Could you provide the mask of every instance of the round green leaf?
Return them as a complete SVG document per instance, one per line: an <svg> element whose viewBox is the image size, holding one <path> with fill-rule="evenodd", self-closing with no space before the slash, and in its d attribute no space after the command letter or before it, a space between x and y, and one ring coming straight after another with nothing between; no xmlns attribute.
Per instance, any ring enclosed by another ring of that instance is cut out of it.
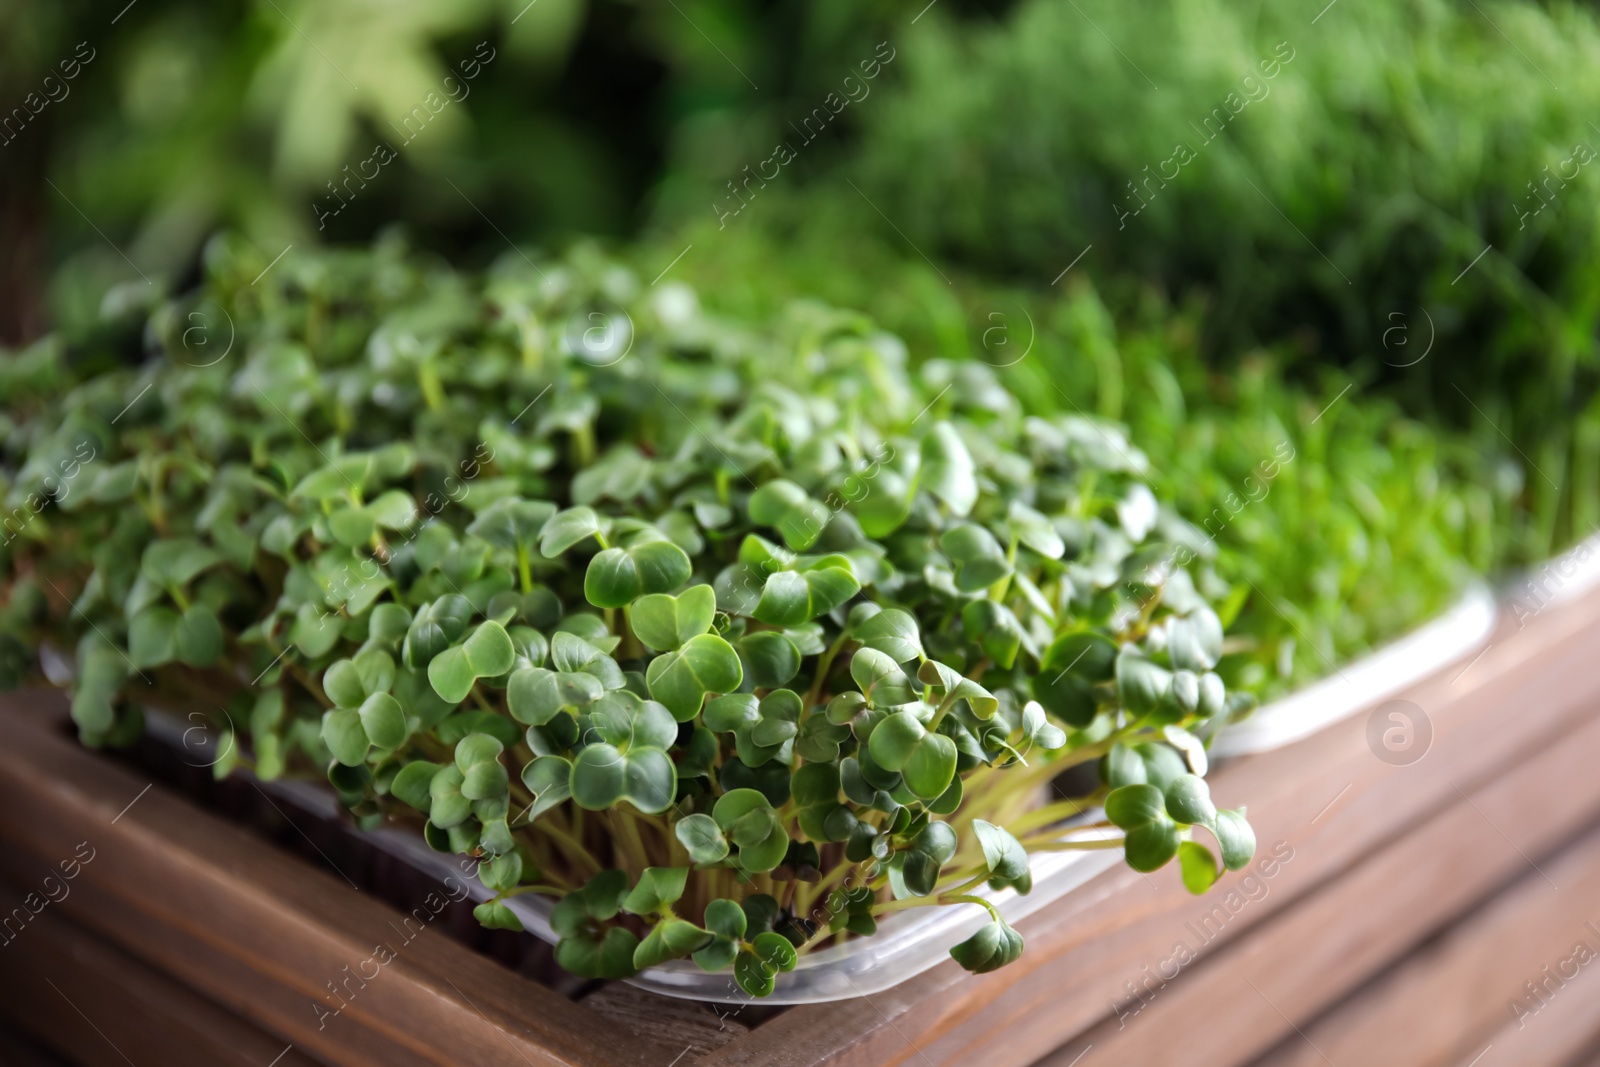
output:
<svg viewBox="0 0 1600 1067"><path fill-rule="evenodd" d="M1184 774L1168 785L1165 791L1165 804L1167 812L1177 822L1183 824L1195 824L1211 826L1217 814L1217 810L1210 797L1209 788L1204 780L1192 774Z"/></svg>
<svg viewBox="0 0 1600 1067"><path fill-rule="evenodd" d="M986 588L1012 572L1012 566L1004 551L991 533L986 529L973 523L961 523L947 530L940 539L940 548L955 566L955 587L962 592L975 592Z"/></svg>
<svg viewBox="0 0 1600 1067"><path fill-rule="evenodd" d="M1125 854L1127 862L1134 870L1147 873L1158 869L1170 860L1176 854L1180 841L1179 832L1172 820L1163 815L1158 819L1126 831ZM1147 786L1134 786L1133 789L1154 788Z"/></svg>
<svg viewBox="0 0 1600 1067"><path fill-rule="evenodd" d="M136 668L155 667L172 661L176 654L177 613L165 606L155 606L144 610L129 623L128 642L129 659Z"/></svg>
<svg viewBox="0 0 1600 1067"><path fill-rule="evenodd" d="M390 794L426 815L431 807L430 787L434 776L443 769L441 765L424 760L418 760L405 765L390 783Z"/></svg>
<svg viewBox="0 0 1600 1067"><path fill-rule="evenodd" d="M359 707L365 698L367 693L359 672L352 660L344 659L332 663L324 673L322 680L324 692L338 707L349 708Z"/></svg>
<svg viewBox="0 0 1600 1067"><path fill-rule="evenodd" d="M739 639L738 646L752 684L758 688L770 688L784 685L798 674L801 664L801 653L784 634L773 631L759 631Z"/></svg>
<svg viewBox="0 0 1600 1067"><path fill-rule="evenodd" d="M955 741L941 734L929 733L916 748L907 764L901 771L905 784L915 796L924 800L932 800L941 796L954 780L957 767L958 752Z"/></svg>
<svg viewBox="0 0 1600 1067"><path fill-rule="evenodd" d="M608 928L600 942L588 937L562 939L556 947L556 962L570 973L582 977L618 980L633 976L637 972L632 960L639 943L637 935L621 927Z"/></svg>
<svg viewBox="0 0 1600 1067"><path fill-rule="evenodd" d="M403 743L408 733L405 714L398 701L386 692L377 692L368 697L361 705L358 713L363 730L372 744L385 749L394 749Z"/></svg>
<svg viewBox="0 0 1600 1067"><path fill-rule="evenodd" d="M189 666L204 667L214 664L221 658L225 647L223 629L217 617L210 607L197 603L191 605L177 621L174 632L175 657Z"/></svg>
<svg viewBox="0 0 1600 1067"><path fill-rule="evenodd" d="M778 529L790 550L802 551L811 547L829 522L832 514L825 505L813 499L799 486L785 479L776 479L758 488L750 497L748 507L751 520L757 524Z"/></svg>
<svg viewBox="0 0 1600 1067"><path fill-rule="evenodd" d="M700 864L715 864L726 858L730 850L728 843L713 818L708 814L696 813L681 818L674 828L675 835L685 848L694 862ZM741 911L741 932L743 923Z"/></svg>
<svg viewBox="0 0 1600 1067"><path fill-rule="evenodd" d="M369 740L363 728L359 712L352 709L333 709L324 713L321 735L324 743L337 762L346 766L357 766L364 763L369 749Z"/></svg>
<svg viewBox="0 0 1600 1067"><path fill-rule="evenodd" d="M463 796L476 801L503 799L506 795L509 779L506 769L497 761L484 761L475 764L465 770L461 790Z"/></svg>
<svg viewBox="0 0 1600 1067"><path fill-rule="evenodd" d="M668 592L687 581L692 573L692 565L687 555L673 541L662 539L641 541L626 549L614 547L602 551L592 558L586 572L584 587L586 600L598 607L607 608L625 607L643 594Z"/></svg>
<svg viewBox="0 0 1600 1067"><path fill-rule="evenodd" d="M759 621L778 626L798 626L827 613L847 601L860 590L860 583L852 572L841 567L827 566L803 572L779 571L768 576L753 614Z"/></svg>
<svg viewBox="0 0 1600 1067"><path fill-rule="evenodd" d="M1178 855L1182 880L1189 892L1196 895L1202 895L1214 884L1218 876L1216 861L1209 849L1199 843L1191 841L1182 841L1179 847Z"/></svg>
<svg viewBox="0 0 1600 1067"><path fill-rule="evenodd" d="M510 851L478 866L478 879L488 888L500 892L515 888L521 878L523 870L523 862L520 854L514 851Z"/></svg>
<svg viewBox="0 0 1600 1067"><path fill-rule="evenodd" d="M738 689L743 679L743 670L737 653L725 640L713 634L701 634L689 640L681 649L658 656L648 666L646 678L651 697L665 705L679 723L691 720L699 711L707 693L729 693Z"/></svg>
<svg viewBox="0 0 1600 1067"><path fill-rule="evenodd" d="M376 516L365 508L348 507L335 511L327 516L328 529L335 541L345 546L356 547L368 542L376 535L377 525Z"/></svg>
<svg viewBox="0 0 1600 1067"><path fill-rule="evenodd" d="M1242 811L1222 810L1217 812L1214 827L1221 851L1224 864L1228 870L1236 871L1244 868L1254 856L1256 845L1256 838L1253 830Z"/></svg>
<svg viewBox="0 0 1600 1067"><path fill-rule="evenodd" d="M579 806L591 810L604 810L621 800L627 788L627 771L623 755L614 745L599 743L584 748L573 761L570 774L570 792L573 799Z"/></svg>
<svg viewBox="0 0 1600 1067"><path fill-rule="evenodd" d="M873 759L882 767L891 771L900 771L910 763L913 755L928 735L926 728L915 716L908 712L897 712L886 717L872 732L868 747Z"/></svg>
<svg viewBox="0 0 1600 1067"><path fill-rule="evenodd" d="M460 793L464 777L460 768L452 764L443 768L433 776L429 784L430 798L429 823L444 832L458 827L471 817L471 801Z"/></svg>
<svg viewBox="0 0 1600 1067"><path fill-rule="evenodd" d="M963 968L973 973L989 973L1017 959L1023 951L1024 941L1020 934L1002 920L995 918L970 937L952 948L949 953Z"/></svg>
<svg viewBox="0 0 1600 1067"><path fill-rule="evenodd" d="M899 664L918 659L924 654L917 625L911 615L898 609L890 608L878 612L853 627L852 636L867 647L887 655Z"/></svg>
<svg viewBox="0 0 1600 1067"><path fill-rule="evenodd" d="M525 928L517 916L503 903L496 901L486 901L474 907L473 914L480 924L486 928L511 930L521 932Z"/></svg>
<svg viewBox="0 0 1600 1067"><path fill-rule="evenodd" d="M978 497L978 489L973 460L956 430L948 422L940 421L922 441L919 484L945 503L955 515L964 516L970 512Z"/></svg>
<svg viewBox="0 0 1600 1067"><path fill-rule="evenodd" d="M719 936L737 940L744 937L748 928L748 922L744 911L737 902L722 897L709 903L705 909L704 922L707 929Z"/></svg>
<svg viewBox="0 0 1600 1067"><path fill-rule="evenodd" d="M712 941L712 935L684 920L674 918L664 920L656 925L637 947L633 955L633 966L638 969L654 966L669 960L686 957L706 946Z"/></svg>
<svg viewBox="0 0 1600 1067"><path fill-rule="evenodd" d="M708 631L712 626L716 608L715 594L712 586L703 584L691 587L675 597L664 593L653 593L639 598L629 609L628 617L635 634L647 647L659 651L673 651L692 638Z"/></svg>
<svg viewBox="0 0 1600 1067"><path fill-rule="evenodd" d="M662 911L682 897L687 881L688 869L680 867L647 867L641 873L638 882L621 904L622 910L637 916L649 916Z"/></svg>
<svg viewBox="0 0 1600 1067"><path fill-rule="evenodd" d="M780 972L792 972L798 961L798 955L794 946L783 936L774 932L765 932L757 935L752 942L754 951L769 969Z"/></svg>
<svg viewBox="0 0 1600 1067"><path fill-rule="evenodd" d="M522 815L529 819L534 819L570 797L571 763L563 757L549 755L537 757L524 768L521 777L524 784L533 796L533 803Z"/></svg>
<svg viewBox="0 0 1600 1067"><path fill-rule="evenodd" d="M560 512L548 520L541 530L539 547L542 555L552 559L579 542L600 532L599 518L593 509L586 506L577 506Z"/></svg>
<svg viewBox="0 0 1600 1067"><path fill-rule="evenodd" d="M1105 811L1108 820L1118 827L1129 830L1166 818L1165 799L1160 789L1148 784L1130 784L1113 789L1106 798Z"/></svg>
<svg viewBox="0 0 1600 1067"><path fill-rule="evenodd" d="M734 962L734 971L735 979L740 988L753 997L764 997L770 995L775 987L774 971L766 966L759 956L747 950L739 953Z"/></svg>
<svg viewBox="0 0 1600 1067"><path fill-rule="evenodd" d="M981 846L986 864L991 874L1009 881L1021 878L1028 874L1029 863L1026 851L1013 835L1004 829L980 819L974 819L972 826Z"/></svg>
<svg viewBox="0 0 1600 1067"><path fill-rule="evenodd" d="M1171 673L1128 648L1117 657L1115 669L1118 696L1124 708L1133 715L1140 716L1155 710L1170 689Z"/></svg>
<svg viewBox="0 0 1600 1067"><path fill-rule="evenodd" d="M1215 667L1222 654L1223 632L1220 620L1210 608L1200 607L1186 615L1172 620L1168 633L1168 652L1174 667L1200 673L1208 671Z"/></svg>
<svg viewBox="0 0 1600 1067"><path fill-rule="evenodd" d="M624 797L643 813L658 814L671 808L674 802L677 784L676 769L670 757L659 749L645 748L630 751L625 757L624 770L625 774Z"/></svg>

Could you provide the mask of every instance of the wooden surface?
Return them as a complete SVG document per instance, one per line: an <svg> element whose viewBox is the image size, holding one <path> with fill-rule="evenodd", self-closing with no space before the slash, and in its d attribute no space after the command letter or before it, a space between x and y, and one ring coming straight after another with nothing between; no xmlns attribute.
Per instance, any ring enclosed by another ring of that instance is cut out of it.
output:
<svg viewBox="0 0 1600 1067"><path fill-rule="evenodd" d="M879 996L791 1011L701 1061L716 1067L930 1064L1050 1065L1243 1063L1267 1051L1510 878L1528 869L1525 855L1555 848L1600 817L1600 776L1589 770L1600 747L1593 709L1600 705L1600 604L1542 612L1519 631L1508 621L1480 660L1430 679L1408 694L1433 720L1433 746L1419 762L1402 768L1384 763L1367 747L1365 714L1282 750L1241 760L1212 772L1212 791L1221 806L1248 804L1264 855L1280 844L1294 855L1225 921L1207 943L1191 932L1238 883L1236 875L1202 899L1189 897L1169 870L1147 877L1120 868L1019 925L1028 947L1021 961L990 976L967 978L950 962ZM1119 1019L1113 1006L1137 1005L1131 989L1172 956L1180 939L1199 952L1133 1019Z"/></svg>
<svg viewBox="0 0 1600 1067"><path fill-rule="evenodd" d="M172 1067L206 1067L237 1062L280 1067L313 1067L316 1062L190 988L80 929L51 904L42 910L3 951L8 982L1 1010L12 1023L79 1063L163 1064ZM22 900L28 891L8 882L0 882L6 900ZM12 1064L12 1052L3 1052L0 1063Z"/></svg>
<svg viewBox="0 0 1600 1067"><path fill-rule="evenodd" d="M1467 1063L1487 1049L1499 1055L1484 1055L1481 1064L1567 1064L1600 1036L1600 974L1600 847L1600 831L1592 831L1553 857L1542 859L1498 895L1466 916L1297 1033L1258 1061L1258 1067L1316 1067L1326 1061L1355 1064L1369 1062L1379 1048L1391 1062L1423 1066ZM1586 965L1579 944L1595 955Z"/></svg>
<svg viewBox="0 0 1600 1067"><path fill-rule="evenodd" d="M88 752L52 728L55 717L35 709L8 707L0 717L0 880L16 887L35 886L86 840L95 853L70 884L70 895L40 913L68 920L250 1023L313 1061L336 1066L451 1067L462 1064L526 1067L662 1067L665 1049L413 922L348 886L337 873L311 866L198 809L120 766ZM123 998L81 1004L87 1023L103 1027L109 1014L138 1014ZM9 986L45 985L41 979L1 958ZM262 1066L268 1061L238 1049L208 1063ZM369 963L379 945L398 946L389 963ZM26 928L2 953L16 953L37 930ZM124 1064L120 1056L84 1061ZM329 983L346 992L337 1000Z"/></svg>
<svg viewBox="0 0 1600 1067"><path fill-rule="evenodd" d="M1600 606L1578 605L1503 626L1486 652L1407 693L1432 721L1434 739L1425 756L1409 766L1389 766L1368 747L1364 714L1288 748L1221 766L1211 777L1219 805L1247 804L1260 841L1257 866L1197 899L1184 893L1173 870L1145 876L1118 868L1019 925L1029 944L1021 961L990 976L970 977L948 962L888 992L854 1001L790 1009L742 1032L737 1017L709 1035L698 1017L614 986L576 1005L442 939L418 938L321 1031L311 1004L326 982L365 957L397 916L327 872L280 854L155 787L114 823L110 820L148 784L38 727L36 716L0 713L0 831L12 846L0 864L0 889L26 886L91 833L99 852L58 910L70 933L102 939L128 963L156 971L248 1032L281 1039L313 1063L650 1065L654 1067L890 1067L894 1064L1094 1067L1098 1064L1458 1064L1579 1065L1600 1060L1600 957L1529 1018L1516 1019L1507 1003L1521 984L1562 961L1600 908ZM212 1062L266 1064L253 1052Z"/></svg>

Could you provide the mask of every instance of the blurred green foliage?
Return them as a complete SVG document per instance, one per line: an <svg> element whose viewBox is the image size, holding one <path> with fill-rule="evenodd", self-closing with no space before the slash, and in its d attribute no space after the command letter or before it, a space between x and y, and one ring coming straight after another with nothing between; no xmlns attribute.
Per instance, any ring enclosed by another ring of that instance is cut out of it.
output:
<svg viewBox="0 0 1600 1067"><path fill-rule="evenodd" d="M1295 354L1286 346L1242 350L1223 371L1201 349L1202 302L1175 307L1151 288L1110 281L1104 291L1077 269L1056 287L1029 289L906 256L807 197L779 198L739 240L718 241L715 224L690 230L639 254L641 274L659 271L686 242L694 246L667 276L692 283L713 307L738 315L771 314L793 299L810 296L833 303L866 292L879 322L903 337L917 356L986 362L1031 413L1093 416L1127 427L1127 441L1158 460L1152 490L1215 539L1217 572L1233 589L1223 611L1238 658L1225 660L1225 678L1273 695L1326 674L1330 667L1403 632L1448 606L1474 574L1491 574L1517 561L1512 547L1533 537L1518 499L1525 486L1519 457L1507 442L1438 431L1407 415L1364 374L1327 366L1306 382L1289 374Z"/></svg>
<svg viewBox="0 0 1600 1067"><path fill-rule="evenodd" d="M1600 517L1597 332L1600 296L1593 249L1599 237L1600 23L1587 4L1426 0L1329 6L1319 15L1298 5L1026 1L1004 22L985 29L949 23L935 10L905 34L901 89L868 114L856 181L924 253L1042 287L1088 245L1087 267L1147 278L1179 296L1204 291L1203 348L1221 364L1256 344L1288 342L1298 364L1350 363L1375 376L1415 414L1465 428L1497 451L1509 436L1526 456L1526 506L1535 519L1508 552L1533 556L1592 531Z"/></svg>
<svg viewBox="0 0 1600 1067"><path fill-rule="evenodd" d="M429 246L479 260L504 250L508 238L560 243L578 235L627 236L661 204L700 209L740 168L767 155L780 127L834 88L833 56L869 56L892 7L886 0L844 6L746 0L692 0L660 5L618 0L142 0L120 14L83 0L0 9L0 108L24 108L1 149L13 178L0 195L0 245L16 290L0 301L0 336L14 340L92 317L109 285L131 279L153 290L194 284L203 239L223 227L242 234L271 256L288 244L363 240L400 219ZM30 113L80 41L94 53L61 96ZM379 144L393 152L392 163L374 160Z"/></svg>
<svg viewBox="0 0 1600 1067"><path fill-rule="evenodd" d="M400 220L422 246L480 264L518 241L560 246L583 234L625 242L641 277L692 281L712 308L758 319L805 295L864 310L907 339L913 358L975 358L992 364L1034 412L1093 414L1123 423L1164 474L1157 491L1196 523L1241 495L1248 503L1218 531L1219 567L1242 593L1234 632L1278 651L1276 687L1304 679L1439 610L1465 579L1542 557L1600 525L1600 379L1594 358L1596 201L1587 147L1600 147L1600 32L1591 8L1561 2L1406 0L1379 6L1345 0L1321 12L1258 4L1013 0L802 2L798 0L438 0L144 0L120 13L70 0L0 10L0 108L24 101L83 41L95 58L0 151L0 337L36 336L51 322L111 344L77 344L77 355L137 352L142 309L199 279L199 248L220 227L240 233L265 263L285 247L363 240ZM1247 484L1288 438L1295 452L1258 501ZM870 80L861 67L884 42L895 58ZM762 177L779 144L798 149L774 177ZM826 132L806 132L823 107Z"/></svg>

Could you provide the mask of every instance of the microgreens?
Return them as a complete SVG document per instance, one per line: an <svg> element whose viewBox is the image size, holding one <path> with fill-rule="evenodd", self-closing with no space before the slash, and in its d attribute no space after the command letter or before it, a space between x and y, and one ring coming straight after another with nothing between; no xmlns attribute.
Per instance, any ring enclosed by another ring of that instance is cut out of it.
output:
<svg viewBox="0 0 1600 1067"><path fill-rule="evenodd" d="M761 996L828 936L871 936L882 913L923 904L971 904L992 920L951 955L979 973L1016 959L1023 944L978 887L1030 889L1029 851L1123 847L1133 868L1152 871L1180 855L1184 883L1202 892L1220 873L1196 826L1217 842L1223 867L1238 870L1255 848L1247 822L1209 800L1202 739L1246 704L1215 675L1223 629L1189 577L1152 586L1150 561L1195 534L1149 496L1140 459L1100 443L1106 428L1083 418L1028 419L983 365L912 367L901 345L860 317L809 305L760 332L708 320L685 288L642 289L625 271L582 254L536 271L514 256L480 279L454 274L384 241L371 252L291 256L262 286L219 240L204 295L229 310L241 334L237 357L201 368L184 363L159 325L150 334L162 355L148 367L85 374L57 347L12 413L3 487L12 502L37 491L33 477L87 439L108 469L132 471L113 493L42 511L7 549L0 661L17 682L41 645L73 653L74 717L87 744L117 744L137 732L141 705L224 711L255 774L323 771L361 825L409 819L434 848L473 855L494 898L476 910L486 926L518 927L506 899L525 892L556 896L557 960L577 975L610 978L687 957ZM629 355L585 348L590 313L628 321ZM1096 762L1100 784L1084 797L1039 799L1064 768ZM1104 821L1067 821L1101 805Z"/></svg>

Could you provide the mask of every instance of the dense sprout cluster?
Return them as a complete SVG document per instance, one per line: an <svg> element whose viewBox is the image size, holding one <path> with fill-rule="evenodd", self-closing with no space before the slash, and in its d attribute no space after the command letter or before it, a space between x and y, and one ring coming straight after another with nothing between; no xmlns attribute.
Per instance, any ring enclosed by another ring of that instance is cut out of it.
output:
<svg viewBox="0 0 1600 1067"><path fill-rule="evenodd" d="M1241 813L1216 809L1205 786L1205 739L1248 704L1213 672L1223 649L1204 537L1161 505L1145 484L1147 461L1115 426L1081 417L1030 418L983 364L912 360L901 343L859 315L808 305L759 330L711 320L683 286L650 286L591 252L541 264L511 254L481 278L453 272L385 238L370 251L290 256L254 283L264 263L221 238L208 249L205 287L156 309L144 332L149 360L91 374L73 347L50 339L0 364L5 424L0 681L71 672L72 714L86 743L117 744L138 733L143 707L210 714L218 732L219 774L241 765L263 778L323 771L358 821L412 820L435 849L468 855L496 897L476 911L487 926L519 926L505 899L524 892L554 896L559 962L580 976L616 977L684 956L760 995L826 936L870 935L883 912L934 903L984 906L992 921L952 954L975 972L1014 960L1022 945L978 887L1030 888L1029 851L1118 847L1139 871L1179 858L1184 882L1197 893L1250 859L1255 839ZM1093 763L1098 783L1076 798L1044 793L1062 769Z"/></svg>
<svg viewBox="0 0 1600 1067"><path fill-rule="evenodd" d="M1402 0L1358 18L1336 6L1314 22L1294 6L1243 7L1214 0L1134 6L1099 0L1073 5L1027 0L985 29L958 24L935 9L910 32L898 73L905 81L867 112L856 181L926 253L1042 285L1087 244L1096 278L1137 275L1185 296L1204 292L1206 353L1225 367L1255 343L1284 344L1288 374L1337 361L1382 379L1411 415L1471 430L1470 446L1520 471L1519 516L1494 532L1503 565L1533 563L1592 533L1600 519L1596 410L1599 310L1593 249L1600 229L1592 178L1599 142L1591 119L1600 96L1600 21L1591 5L1508 2L1465 6L1442 0Z"/></svg>

